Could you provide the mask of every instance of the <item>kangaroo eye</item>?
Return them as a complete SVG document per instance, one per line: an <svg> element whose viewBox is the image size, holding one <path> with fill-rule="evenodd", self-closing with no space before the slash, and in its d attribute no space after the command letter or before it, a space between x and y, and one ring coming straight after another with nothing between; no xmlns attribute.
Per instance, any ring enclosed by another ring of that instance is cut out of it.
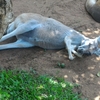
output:
<svg viewBox="0 0 100 100"><path fill-rule="evenodd" d="M89 44L89 48L90 48L92 44L90 42Z"/></svg>

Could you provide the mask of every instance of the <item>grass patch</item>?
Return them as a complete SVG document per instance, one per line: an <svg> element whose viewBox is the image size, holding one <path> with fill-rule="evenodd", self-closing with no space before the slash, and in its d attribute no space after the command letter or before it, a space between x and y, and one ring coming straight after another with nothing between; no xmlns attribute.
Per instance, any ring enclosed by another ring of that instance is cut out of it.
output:
<svg viewBox="0 0 100 100"><path fill-rule="evenodd" d="M35 74L31 72L18 71L10 70L7 71L3 70L4 71L0 71L0 100L81 100L79 95L77 93L73 93L73 89L75 85L72 84L68 82L64 82L64 80L58 78L54 78L46 75L42 75L42 76Z"/></svg>

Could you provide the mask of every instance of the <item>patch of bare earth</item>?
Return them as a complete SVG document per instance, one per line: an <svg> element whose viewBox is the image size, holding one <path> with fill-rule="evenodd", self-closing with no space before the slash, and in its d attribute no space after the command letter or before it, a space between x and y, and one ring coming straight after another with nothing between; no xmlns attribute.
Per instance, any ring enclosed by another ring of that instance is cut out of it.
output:
<svg viewBox="0 0 100 100"><path fill-rule="evenodd" d="M28 70L31 68L30 67L37 71L38 73L43 74L47 74L55 76L63 77L68 81L80 84L80 88L78 89L79 93L82 93L82 97L84 98L88 98L88 100L100 100L100 77L97 77L96 73L100 72L100 58L95 56L95 55L90 56L86 56L82 58L77 58L76 56L76 59L72 61L69 61L67 52L65 49L61 50L46 50L36 47L32 48L26 49L13 49L0 51L0 68L11 69L21 69ZM17 16L22 13L27 12L38 13L48 17L51 17L55 19L60 21L68 26L69 26L75 29L76 30L81 32L87 36L93 38L100 35L100 24L96 22L90 17L86 11L84 6L85 2L85 0L12 0L13 2L13 8L15 16ZM63 63L65 64L65 68L57 68L57 63ZM13 41L13 39L11 39L3 43L8 43L8 41Z"/></svg>

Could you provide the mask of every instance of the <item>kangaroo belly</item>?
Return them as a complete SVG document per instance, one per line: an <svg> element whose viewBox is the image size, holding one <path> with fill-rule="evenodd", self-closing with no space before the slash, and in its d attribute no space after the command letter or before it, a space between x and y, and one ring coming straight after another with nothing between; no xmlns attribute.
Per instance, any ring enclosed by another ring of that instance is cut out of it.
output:
<svg viewBox="0 0 100 100"><path fill-rule="evenodd" d="M46 40L42 39L35 38L33 42L34 42L35 46L38 46L45 49L61 49L65 47L64 41L60 41L52 40L51 38L51 41L44 39Z"/></svg>
<svg viewBox="0 0 100 100"><path fill-rule="evenodd" d="M41 47L45 49L61 49L65 47L64 38L65 37L62 33L62 36L61 34L57 34L52 32L51 33L47 32L44 32L40 31L42 32L37 32L35 31L33 36L32 39L33 39L32 42L33 42L35 46L37 46Z"/></svg>
<svg viewBox="0 0 100 100"><path fill-rule="evenodd" d="M23 40L31 43L35 46L36 46L46 49L61 49L65 47L65 45L64 41L65 35L64 34L60 35L62 34L58 34L51 32L52 33L49 32L37 30L34 30L27 32L23 34L17 36L18 39L23 39Z"/></svg>

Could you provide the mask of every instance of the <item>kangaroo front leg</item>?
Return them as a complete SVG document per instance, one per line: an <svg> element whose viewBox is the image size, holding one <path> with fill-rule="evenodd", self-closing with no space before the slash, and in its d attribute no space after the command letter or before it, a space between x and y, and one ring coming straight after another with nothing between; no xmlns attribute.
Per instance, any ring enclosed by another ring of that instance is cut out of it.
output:
<svg viewBox="0 0 100 100"><path fill-rule="evenodd" d="M82 57L82 55L78 53L74 50L72 50L73 54L74 54L79 57Z"/></svg>
<svg viewBox="0 0 100 100"><path fill-rule="evenodd" d="M71 43L71 39L70 39L66 36L64 40L64 41L66 45L66 49L68 50L69 58L71 60L73 60L75 58L72 54L72 48Z"/></svg>

